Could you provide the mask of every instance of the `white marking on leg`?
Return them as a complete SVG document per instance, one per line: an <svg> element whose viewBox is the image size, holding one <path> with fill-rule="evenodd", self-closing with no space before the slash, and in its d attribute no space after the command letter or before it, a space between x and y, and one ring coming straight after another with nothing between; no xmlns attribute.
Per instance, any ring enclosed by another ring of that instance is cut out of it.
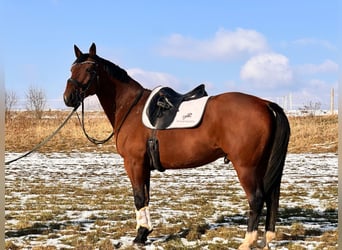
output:
<svg viewBox="0 0 342 250"><path fill-rule="evenodd" d="M136 218L137 224L136 228L139 229L140 226L144 227L151 231L153 227L152 224L150 216L149 207L148 206L141 208L142 209L136 211Z"/></svg>
<svg viewBox="0 0 342 250"><path fill-rule="evenodd" d="M250 249L250 245L251 247L257 240L258 233L257 230L256 231L250 232L246 232L245 238L243 244L242 243L239 247L239 250L246 250Z"/></svg>
<svg viewBox="0 0 342 250"><path fill-rule="evenodd" d="M148 224L147 222L148 226L148 229L151 230L152 230L153 226L151 220L150 214L149 207L146 207L145 212L145 213L147 220Z"/></svg>
<svg viewBox="0 0 342 250"><path fill-rule="evenodd" d="M272 240L276 238L276 236L275 232L269 231L268 230L265 234L265 236L263 242L264 240L263 244L264 242L264 248L262 249L266 250L270 249L269 244Z"/></svg>

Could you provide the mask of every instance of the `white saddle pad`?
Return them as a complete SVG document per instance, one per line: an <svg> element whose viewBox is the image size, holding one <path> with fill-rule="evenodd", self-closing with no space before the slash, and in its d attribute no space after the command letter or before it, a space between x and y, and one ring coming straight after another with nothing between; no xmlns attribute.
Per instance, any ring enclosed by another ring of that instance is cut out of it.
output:
<svg viewBox="0 0 342 250"><path fill-rule="evenodd" d="M173 121L166 129L181 128L189 128L197 126L200 122L205 109L206 104L210 96L206 96L201 98L184 102L182 102L176 115ZM148 119L146 110L152 98L163 86L159 86L152 91L150 95L145 104L143 112L142 117L143 124L147 127L152 129L156 129L150 122L149 117Z"/></svg>

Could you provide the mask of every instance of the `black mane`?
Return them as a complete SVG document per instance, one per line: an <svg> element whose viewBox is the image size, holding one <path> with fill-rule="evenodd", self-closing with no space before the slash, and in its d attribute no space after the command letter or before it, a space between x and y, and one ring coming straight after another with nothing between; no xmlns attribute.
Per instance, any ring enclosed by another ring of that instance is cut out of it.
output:
<svg viewBox="0 0 342 250"><path fill-rule="evenodd" d="M130 77L125 70L121 68L117 65L111 62L96 55L93 57L89 56L89 54L83 54L75 60L74 63L80 63L84 62L88 60L88 58L92 58L93 59L100 64L103 65L105 71L111 76L115 78L120 81L127 83L129 82L131 78Z"/></svg>

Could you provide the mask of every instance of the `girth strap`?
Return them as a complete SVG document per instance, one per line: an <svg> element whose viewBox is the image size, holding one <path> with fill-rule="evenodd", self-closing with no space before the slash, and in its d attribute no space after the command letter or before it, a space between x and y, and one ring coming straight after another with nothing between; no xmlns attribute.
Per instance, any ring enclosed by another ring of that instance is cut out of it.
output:
<svg viewBox="0 0 342 250"><path fill-rule="evenodd" d="M159 144L158 139L154 136L153 136L147 140L147 151L149 158L150 162L150 166L154 169L156 169L161 172L164 172L165 170L160 161L159 148Z"/></svg>

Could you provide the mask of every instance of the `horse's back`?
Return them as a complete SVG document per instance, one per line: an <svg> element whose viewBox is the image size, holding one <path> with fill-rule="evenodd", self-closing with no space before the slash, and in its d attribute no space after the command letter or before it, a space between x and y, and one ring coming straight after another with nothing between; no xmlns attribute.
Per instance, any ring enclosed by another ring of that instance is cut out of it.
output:
<svg viewBox="0 0 342 250"><path fill-rule="evenodd" d="M255 96L239 92L228 92L213 96L211 98L213 102L217 102L218 105L221 105L223 102L226 107L239 111L250 111L267 108L268 101Z"/></svg>
<svg viewBox="0 0 342 250"><path fill-rule="evenodd" d="M215 114L217 116L216 119L223 121L228 124L234 123L235 124L241 123L249 121L250 122L245 124L248 125L262 126L264 121L267 125L272 121L270 109L268 108L269 101L259 98L255 96L242 93L238 92L228 92L216 96L212 96L208 102L206 114L211 115ZM203 119L206 120L205 116Z"/></svg>

